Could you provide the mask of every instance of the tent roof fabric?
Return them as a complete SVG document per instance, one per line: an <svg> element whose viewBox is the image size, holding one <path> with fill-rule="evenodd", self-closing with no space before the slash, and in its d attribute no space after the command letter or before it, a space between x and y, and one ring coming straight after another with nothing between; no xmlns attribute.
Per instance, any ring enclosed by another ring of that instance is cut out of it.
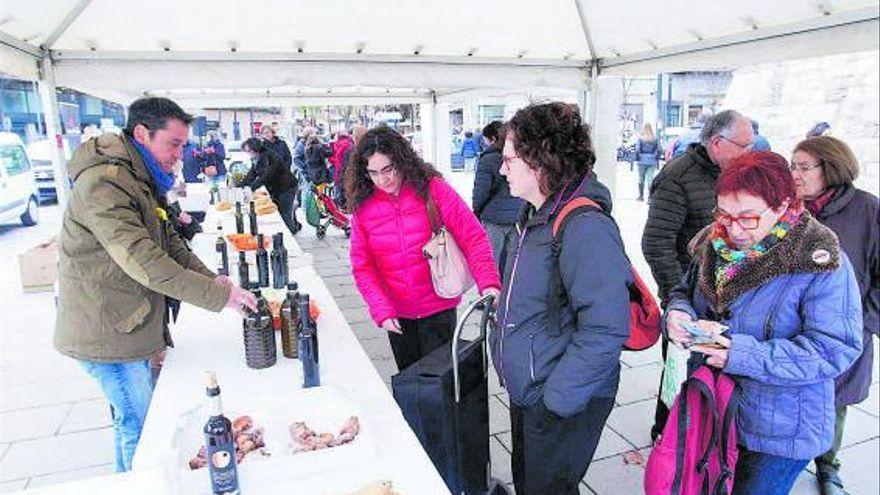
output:
<svg viewBox="0 0 880 495"><path fill-rule="evenodd" d="M118 90L136 93L166 89L301 86L335 87L334 78L323 73L343 70L340 85L360 84L355 74L345 75L344 65L377 64L365 85L429 88L455 88L520 85L582 88L593 62L602 70L634 73L660 70L717 69L728 69L749 61L749 52L741 50L712 59L711 53L735 46L792 35L806 36L859 26L854 43L828 43L830 49L849 51L875 49L880 16L877 0L788 0L784 1L742 0L735 2L680 0L545 0L541 2L514 0L447 0L443 2L379 0L328 0L321 2L298 0L268 0L255 4L235 0L120 2L109 0L4 0L0 24L4 40L14 38L51 51L59 84L88 84L91 71L95 89L105 88L111 81L99 81L120 67L141 64L141 70L113 81ZM226 72L214 71L210 80L196 77L188 87L181 77L143 77L145 71L171 72L180 66L173 63L216 63ZM777 56L810 56L814 45L797 43ZM312 64L309 82L294 75L302 64ZM257 83L247 80L257 70L271 73L256 75ZM761 50L777 51L769 45Z"/></svg>

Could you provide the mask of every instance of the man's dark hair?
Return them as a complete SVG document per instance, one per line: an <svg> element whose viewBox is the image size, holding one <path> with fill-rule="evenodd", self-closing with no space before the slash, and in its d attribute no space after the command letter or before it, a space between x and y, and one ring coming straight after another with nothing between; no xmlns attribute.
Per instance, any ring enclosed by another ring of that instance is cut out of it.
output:
<svg viewBox="0 0 880 495"><path fill-rule="evenodd" d="M497 120L491 122L484 127L482 131L482 135L486 138L490 139L494 141L499 141L499 136L500 130L502 126L502 122Z"/></svg>
<svg viewBox="0 0 880 495"><path fill-rule="evenodd" d="M473 133L469 131L466 131L465 133L465 137L468 138L469 138L473 137Z"/></svg>
<svg viewBox="0 0 880 495"><path fill-rule="evenodd" d="M259 153L263 153L267 148L265 143L261 138L251 137L242 143L242 150L248 150L253 151Z"/></svg>
<svg viewBox="0 0 880 495"><path fill-rule="evenodd" d="M168 98L160 97L148 97L136 100L129 107L128 112L129 114L125 129L128 133L132 133L138 124L142 125L152 132L166 128L168 119L176 119L189 126L194 119L193 116L187 113L176 103Z"/></svg>

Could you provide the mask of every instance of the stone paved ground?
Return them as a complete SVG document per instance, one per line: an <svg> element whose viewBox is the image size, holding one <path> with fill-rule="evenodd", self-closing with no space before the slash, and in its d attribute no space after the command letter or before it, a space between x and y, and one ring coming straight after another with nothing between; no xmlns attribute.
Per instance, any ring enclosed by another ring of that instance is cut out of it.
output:
<svg viewBox="0 0 880 495"><path fill-rule="evenodd" d="M71 360L61 357L51 348L54 308L51 293L21 294L16 255L53 234L60 226L60 212L57 206L42 207L42 224L30 229L16 226L0 226L0 340L0 493L112 472L113 450L108 408L98 388ZM642 467L626 465L621 456L635 449L647 456L650 442L648 432L651 422L660 365L658 348L639 353L624 353L621 382L616 406L608 421L594 461L582 485L582 494L612 495L641 493ZM324 240L318 241L309 227L297 236L302 247L313 254L315 265L383 379L390 386L390 376L397 372L386 337L373 326L351 276L348 260L348 242L340 232L332 229ZM843 452L843 474L852 495L876 495L880 480L880 408L878 404L878 372L875 368L870 399L852 410L848 418ZM489 373L491 447L494 476L508 484L512 480L509 466L511 442L506 393L501 388L493 371ZM648 207L634 201L635 179L626 166L618 175L618 200L615 212L631 257L643 275L649 274L639 253L639 239ZM804 472L793 493L800 495L818 494L812 473ZM464 197L469 198L472 176L458 173L449 178Z"/></svg>

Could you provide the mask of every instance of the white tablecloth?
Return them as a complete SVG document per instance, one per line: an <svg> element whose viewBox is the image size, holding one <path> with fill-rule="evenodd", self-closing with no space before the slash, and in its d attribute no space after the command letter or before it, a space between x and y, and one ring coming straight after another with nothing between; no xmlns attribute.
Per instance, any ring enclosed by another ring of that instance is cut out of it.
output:
<svg viewBox="0 0 880 495"><path fill-rule="evenodd" d="M243 494L336 494L349 492L378 479L391 479L398 493L419 495L448 494L448 490L401 414L392 396L372 365L325 285L277 215L259 218L261 231L268 235L278 231L285 231L285 243L291 255L291 276L319 305L321 312L318 322L320 367L322 386L350 400L352 412L359 415L362 432L350 448L294 455L274 455L266 459L247 459L240 467ZM198 475L198 490L207 493L209 486L207 470L188 472L172 447L181 416L204 403L203 371L212 369L218 373L225 408L231 415L247 413L249 405L269 398L282 399L301 394L302 370L300 361L284 358L278 344L278 362L271 368L256 370L246 367L240 315L229 311L213 313L185 305L177 322L171 328L176 347L169 349L153 398L133 464L135 471L126 475L92 479L48 488L42 494L83 493L183 493L195 495L188 484ZM213 244L216 234L206 227L206 232L195 237L192 248L209 266L213 266ZM232 215L209 210L205 226L215 225L217 217L226 225L234 221ZM230 248L230 270L235 280L237 254Z"/></svg>

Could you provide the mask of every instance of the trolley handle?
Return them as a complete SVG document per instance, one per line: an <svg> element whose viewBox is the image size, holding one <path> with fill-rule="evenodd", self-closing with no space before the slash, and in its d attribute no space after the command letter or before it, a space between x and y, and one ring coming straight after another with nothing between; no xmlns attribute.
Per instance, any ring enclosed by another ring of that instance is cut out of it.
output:
<svg viewBox="0 0 880 495"><path fill-rule="evenodd" d="M488 370L486 336L486 329L490 321L494 320L494 295L488 294L481 297L469 304L462 315L458 320L452 338L452 367L454 382L454 394L456 403L460 403L460 393L459 358L458 351L460 338L464 325L471 314L476 310L477 306L483 303L485 308L481 318L479 338L483 341L484 351L483 355L484 359L483 367L484 373Z"/></svg>

